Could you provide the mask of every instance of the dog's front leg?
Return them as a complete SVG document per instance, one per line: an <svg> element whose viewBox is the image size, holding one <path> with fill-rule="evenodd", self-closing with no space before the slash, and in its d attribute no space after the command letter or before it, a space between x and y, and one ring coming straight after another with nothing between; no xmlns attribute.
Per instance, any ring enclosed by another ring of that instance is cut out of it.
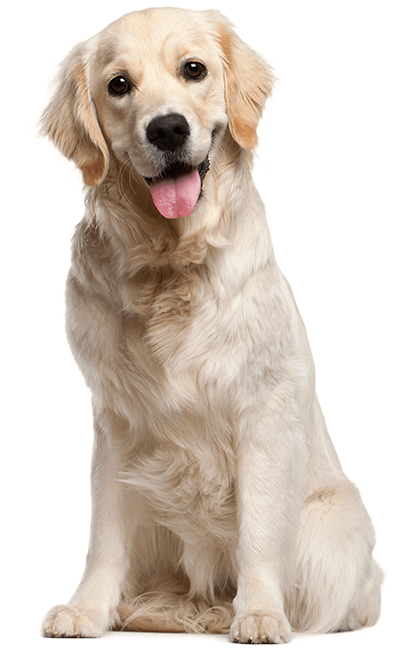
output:
<svg viewBox="0 0 400 650"><path fill-rule="evenodd" d="M236 490L239 532L239 539L237 555L238 565L238 588L234 603L235 614L230 631L230 640L237 643L283 643L291 640L291 629L284 612L284 584L287 559L285 555L295 526L296 510L293 495L295 488L293 454L293 420L289 411L276 394L271 396L266 407L243 422L239 430L237 456L238 470Z"/></svg>
<svg viewBox="0 0 400 650"><path fill-rule="evenodd" d="M42 635L52 637L100 637L113 624L121 593L121 586L128 566L127 544L124 520L127 518L124 501L124 488L118 480L118 459L115 452L100 425L95 422L95 438L92 461L91 487L92 493L92 512L90 542L85 571L80 584L68 604L55 607L49 611L43 622Z"/></svg>

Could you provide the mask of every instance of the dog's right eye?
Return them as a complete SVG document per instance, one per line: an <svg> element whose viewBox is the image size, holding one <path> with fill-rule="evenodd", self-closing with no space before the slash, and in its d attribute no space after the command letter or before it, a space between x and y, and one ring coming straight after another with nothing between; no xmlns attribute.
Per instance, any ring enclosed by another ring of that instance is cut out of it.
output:
<svg viewBox="0 0 400 650"><path fill-rule="evenodd" d="M108 90L111 95L117 96L121 96L129 93L132 88L131 82L123 75L118 75L109 82L108 86Z"/></svg>

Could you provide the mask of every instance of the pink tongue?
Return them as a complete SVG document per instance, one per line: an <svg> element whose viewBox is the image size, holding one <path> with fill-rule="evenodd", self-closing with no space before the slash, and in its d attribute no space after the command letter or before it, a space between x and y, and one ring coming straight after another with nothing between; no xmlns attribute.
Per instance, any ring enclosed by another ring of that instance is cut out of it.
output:
<svg viewBox="0 0 400 650"><path fill-rule="evenodd" d="M184 217L190 215L197 203L201 189L201 182L199 174L195 169L190 175L182 176L178 178L170 178L159 181L150 188L154 203L158 211L165 217L170 219Z"/></svg>

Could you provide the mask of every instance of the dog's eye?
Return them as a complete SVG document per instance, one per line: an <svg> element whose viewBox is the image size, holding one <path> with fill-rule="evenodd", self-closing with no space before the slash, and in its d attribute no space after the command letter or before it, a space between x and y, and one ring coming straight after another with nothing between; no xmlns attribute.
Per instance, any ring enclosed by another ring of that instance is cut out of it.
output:
<svg viewBox="0 0 400 650"><path fill-rule="evenodd" d="M111 95L117 96L121 96L127 94L132 89L132 85L130 81L126 77L122 75L118 75L111 80L108 85L108 90Z"/></svg>
<svg viewBox="0 0 400 650"><path fill-rule="evenodd" d="M203 63L193 61L185 62L183 73L186 79L198 81L203 79L207 74L207 69Z"/></svg>

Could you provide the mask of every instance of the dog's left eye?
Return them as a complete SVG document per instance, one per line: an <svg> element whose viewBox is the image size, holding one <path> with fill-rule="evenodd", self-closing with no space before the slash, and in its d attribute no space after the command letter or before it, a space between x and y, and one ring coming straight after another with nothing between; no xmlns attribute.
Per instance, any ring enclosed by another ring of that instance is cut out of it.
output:
<svg viewBox="0 0 400 650"><path fill-rule="evenodd" d="M115 96L121 96L127 94L132 89L132 85L130 81L126 77L122 75L118 75L111 80L108 85L108 89L109 93Z"/></svg>
<svg viewBox="0 0 400 650"><path fill-rule="evenodd" d="M185 79L198 81L203 79L207 74L207 69L204 64L194 61L189 61L185 63L183 70L183 74L187 78Z"/></svg>

